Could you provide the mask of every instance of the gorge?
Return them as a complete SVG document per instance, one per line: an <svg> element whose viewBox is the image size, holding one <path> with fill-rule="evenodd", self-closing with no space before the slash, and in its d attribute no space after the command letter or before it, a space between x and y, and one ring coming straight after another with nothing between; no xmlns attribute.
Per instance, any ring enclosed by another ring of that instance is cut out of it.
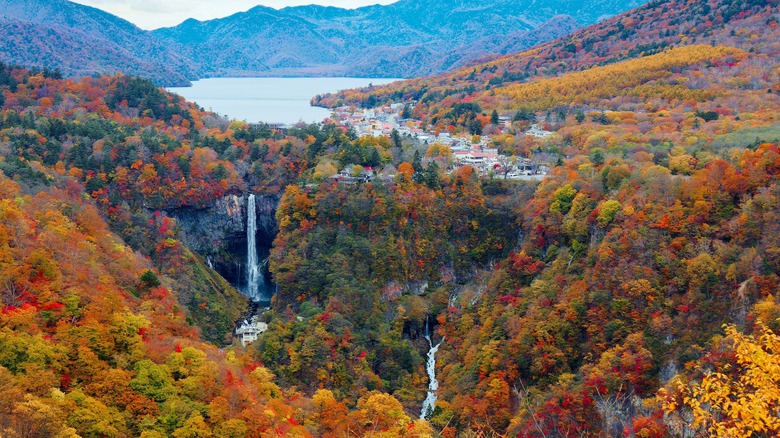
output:
<svg viewBox="0 0 780 438"><path fill-rule="evenodd" d="M780 377L760 365L780 363L780 256L780 68L780 23L775 0L663 0L528 51L433 77L341 92L316 102L344 111L331 123L279 126L228 120L140 78L117 75L71 79L57 73L0 64L0 437L32 436L254 437L431 436L592 436L636 437L749 435L780 436ZM505 167L527 161L550 169L541 181L506 178ZM712 413L709 424L694 424L693 412ZM750 401L772 399L771 412ZM255 300L274 295L267 309ZM710 402L725 394L723 407Z"/></svg>

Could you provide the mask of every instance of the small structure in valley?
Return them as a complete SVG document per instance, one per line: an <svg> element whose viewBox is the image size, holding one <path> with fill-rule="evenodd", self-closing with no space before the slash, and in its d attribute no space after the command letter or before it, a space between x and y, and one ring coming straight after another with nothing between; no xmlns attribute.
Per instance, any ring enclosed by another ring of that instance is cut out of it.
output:
<svg viewBox="0 0 780 438"><path fill-rule="evenodd" d="M236 329L235 333L241 341L243 346L245 346L257 340L260 335L267 330L268 326L265 322L258 321L258 315L252 317L251 321L244 320L244 323Z"/></svg>

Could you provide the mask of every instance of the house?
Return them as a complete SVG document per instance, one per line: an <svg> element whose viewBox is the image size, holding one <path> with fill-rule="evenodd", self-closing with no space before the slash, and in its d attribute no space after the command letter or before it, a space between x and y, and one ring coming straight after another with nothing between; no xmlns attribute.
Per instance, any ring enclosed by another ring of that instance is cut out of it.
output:
<svg viewBox="0 0 780 438"><path fill-rule="evenodd" d="M235 333L241 341L243 346L245 346L257 340L261 334L268 329L268 325L264 322L258 321L258 317L254 316L251 320L251 322L244 320L244 323L236 329Z"/></svg>
<svg viewBox="0 0 780 438"><path fill-rule="evenodd" d="M530 135L536 138L546 138L550 137L553 133L549 131L543 130L539 128L538 124L533 124L529 130L525 132L526 135Z"/></svg>
<svg viewBox="0 0 780 438"><path fill-rule="evenodd" d="M450 146L448 145L454 144L452 143L456 140L451 137L449 132L440 132L437 137L436 135L435 141L443 145Z"/></svg>
<svg viewBox="0 0 780 438"><path fill-rule="evenodd" d="M352 177L352 166L346 166L345 168L340 171L337 175L342 178L347 179L353 178Z"/></svg>
<svg viewBox="0 0 780 438"><path fill-rule="evenodd" d="M470 150L470 145L462 140L457 140L456 138L450 146L450 148L453 153L456 152L464 152Z"/></svg>
<svg viewBox="0 0 780 438"><path fill-rule="evenodd" d="M367 166L363 168L358 177L359 181L362 182L370 182L374 180L375 178L373 167Z"/></svg>
<svg viewBox="0 0 780 438"><path fill-rule="evenodd" d="M469 151L462 151L454 152L453 154L457 162L462 165L470 165L476 168L486 170L498 164L498 154L479 152L471 150Z"/></svg>
<svg viewBox="0 0 780 438"><path fill-rule="evenodd" d="M355 176L354 165L347 165L338 173L330 177L331 179L340 183L352 184L357 183L370 182L375 179L374 171L372 167L365 167L360 170L357 176Z"/></svg>
<svg viewBox="0 0 780 438"><path fill-rule="evenodd" d="M517 160L514 166L514 170L519 174L528 175L532 173L534 169L532 163L528 159Z"/></svg>

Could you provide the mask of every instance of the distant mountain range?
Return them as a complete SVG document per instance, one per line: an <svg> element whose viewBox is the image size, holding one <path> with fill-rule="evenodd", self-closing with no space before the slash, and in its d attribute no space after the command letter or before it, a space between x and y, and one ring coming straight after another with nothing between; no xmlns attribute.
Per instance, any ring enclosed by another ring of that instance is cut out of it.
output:
<svg viewBox="0 0 780 438"><path fill-rule="evenodd" d="M175 27L147 32L124 20L97 9L61 0L0 0L0 24L4 37L0 44L0 61L60 69L67 76L120 72L147 77L162 85L181 85L200 77L231 76L318 76L409 77L440 72L463 66L486 55L511 53L566 35L579 28L644 3L640 0L623 1L499 0L488 3L459 0L402 0L391 5L346 9L311 5L277 10L261 6L224 18L202 22L190 19Z"/></svg>
<svg viewBox="0 0 780 438"><path fill-rule="evenodd" d="M739 48L762 59L775 60L780 52L780 40L766 37L757 42L755 37L765 25L769 28L763 32L769 34L777 27L777 0L715 0L708 2L697 0L658 0L573 32L567 36L538 45L529 50L519 51L503 56L495 55L446 72L382 85L317 96L312 100L315 105L332 108L344 105L372 107L385 102L416 101L415 116L422 119L433 118L449 113L452 106L464 103L480 104L484 111L497 108L501 110L516 109L528 103L526 99L508 99L506 91L523 84L527 84L656 54L678 47L701 44ZM691 81L690 88L702 88L701 82L696 85ZM498 96L505 95L500 107Z"/></svg>
<svg viewBox="0 0 780 438"><path fill-rule="evenodd" d="M87 74L120 72L146 77L160 84L173 85L184 85L198 76L198 71L190 60L179 55L166 43L160 41L151 34L122 19L98 9L73 3L65 0L0 0L0 27L3 37L0 41L0 61L30 66L42 66L60 69L66 76L78 76Z"/></svg>
<svg viewBox="0 0 780 438"><path fill-rule="evenodd" d="M520 50L567 34L579 27L639 5L642 1L597 0L592 2L551 0L500 0L488 2L457 0L402 0L386 6L370 6L352 10L320 6L291 7L278 10L260 6L225 18L207 21L188 20L178 26L154 31L154 35L181 48L181 52L203 67L205 75L225 76L288 75L334 75L408 77L445 71L491 53L505 53L509 50Z"/></svg>

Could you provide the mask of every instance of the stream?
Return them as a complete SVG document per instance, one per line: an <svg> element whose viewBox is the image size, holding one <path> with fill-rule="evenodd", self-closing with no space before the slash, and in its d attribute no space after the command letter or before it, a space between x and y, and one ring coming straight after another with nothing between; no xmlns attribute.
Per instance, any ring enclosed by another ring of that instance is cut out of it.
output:
<svg viewBox="0 0 780 438"><path fill-rule="evenodd" d="M436 345L433 345L429 331L429 326L427 317L426 316L425 338L428 342L430 347L427 356L426 370L429 378L429 382L427 394L422 406L420 417L420 419L429 419L434 411L437 398L436 392L438 389L438 381L435 374L435 366L436 364L435 355L444 339L443 337Z"/></svg>

